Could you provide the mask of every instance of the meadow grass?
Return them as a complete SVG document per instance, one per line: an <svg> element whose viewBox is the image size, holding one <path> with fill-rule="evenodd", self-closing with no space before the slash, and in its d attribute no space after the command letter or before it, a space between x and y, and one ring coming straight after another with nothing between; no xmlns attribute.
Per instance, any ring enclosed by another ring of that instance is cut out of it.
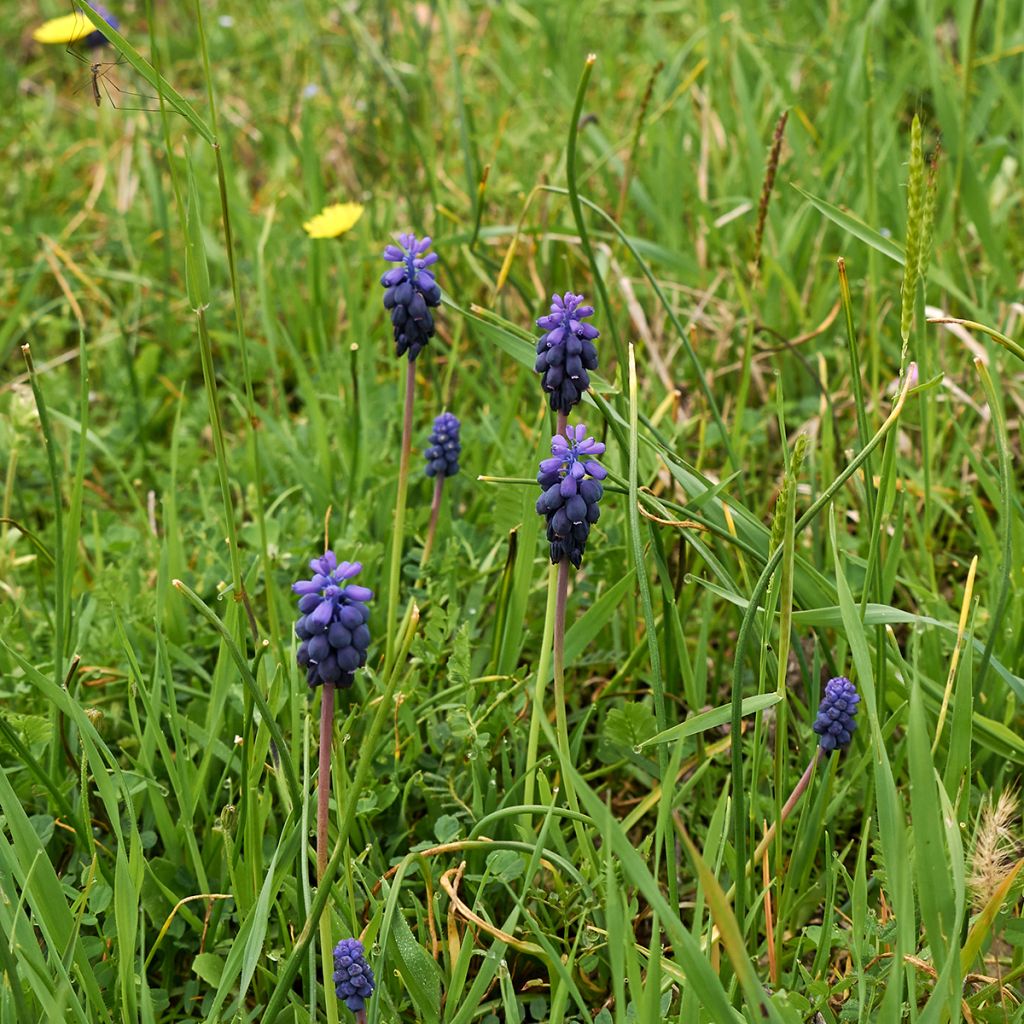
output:
<svg viewBox="0 0 1024 1024"><path fill-rule="evenodd" d="M512 3L155 2L119 11L117 85L154 96L152 113L93 106L79 61L29 41L35 23L65 7L7 4L0 144L7 155L0 269L0 1023L352 1020L323 979L334 941L361 937L378 982L366 1020L442 1022L1024 1021L1019 808L1024 660L1020 436L1024 8L1012 3ZM592 391L570 416L606 445L603 510L566 600L548 556L534 478L556 425L533 369L537 317L565 290L586 294L602 337ZM336 698L325 867L316 852L320 699L296 664L294 582L327 546L364 566L360 581L374 590L369 663ZM379 283L382 248L402 230L433 235L443 296L437 334L413 365L412 457L400 475L407 364L396 359ZM851 677L863 698L851 748L820 756L811 726L828 677ZM422 454L434 417L447 408L462 420L461 472L444 483L435 537ZM339 239L310 240L301 226L328 202L363 202L364 216Z"/></svg>

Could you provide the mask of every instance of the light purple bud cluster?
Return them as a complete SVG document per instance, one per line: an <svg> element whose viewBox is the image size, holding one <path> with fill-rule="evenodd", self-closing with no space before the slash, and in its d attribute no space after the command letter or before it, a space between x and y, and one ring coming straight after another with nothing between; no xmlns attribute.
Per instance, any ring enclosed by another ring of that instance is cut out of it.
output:
<svg viewBox="0 0 1024 1024"><path fill-rule="evenodd" d="M589 371L598 367L597 351L593 342L600 336L595 327L582 321L594 313L593 306L584 305L584 296L566 292L563 296L553 295L550 314L540 317L535 323L546 332L537 340L535 370L542 375L542 387L548 394L551 408L555 411L567 415L590 387Z"/></svg>
<svg viewBox="0 0 1024 1024"><path fill-rule="evenodd" d="M365 664L371 637L368 626L369 610L365 603L373 598L373 592L364 586L349 582L363 569L360 563L338 562L334 552L329 550L323 557L311 560L312 578L295 582L291 588L299 597L299 609L302 614L295 627L296 636L302 641L297 652L297 663L307 670L307 680L311 688L326 682L345 687L352 685L355 671Z"/></svg>

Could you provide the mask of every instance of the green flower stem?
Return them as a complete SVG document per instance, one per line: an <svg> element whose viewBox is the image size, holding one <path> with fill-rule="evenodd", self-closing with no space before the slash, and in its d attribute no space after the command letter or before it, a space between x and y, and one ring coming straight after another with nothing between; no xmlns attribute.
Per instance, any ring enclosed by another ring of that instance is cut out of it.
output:
<svg viewBox="0 0 1024 1024"><path fill-rule="evenodd" d="M554 696L556 716L556 734L562 784L565 788L567 801L571 812L581 812L570 770L573 766L568 732L564 680L564 659L565 625L570 564L566 557L558 565L555 599L553 647L554 679ZM573 817L573 827L579 847L588 858L592 871L592 878L600 877L601 868L590 835L579 818Z"/></svg>
<svg viewBox="0 0 1024 1024"><path fill-rule="evenodd" d="M46 403L39 382L29 344L23 344L21 350L26 364L40 424L50 477L54 513L55 627L53 631L54 644L53 649L55 680L59 688L63 682L67 621L70 615L67 597L71 589L65 585L64 576L65 563L64 548L63 496L54 437ZM60 745L53 741L49 746L48 772L51 779L59 778ZM56 736L60 727L59 710L51 705L50 712L51 735Z"/></svg>
<svg viewBox="0 0 1024 1024"><path fill-rule="evenodd" d="M745 874L750 875L763 856L765 851L774 838L779 828L789 817L798 802L808 787L813 776L816 766L822 759L824 755L823 749L818 745L807 767L780 811L779 817L767 830L746 865ZM735 882L726 895L731 900L736 887Z"/></svg>
<svg viewBox="0 0 1024 1024"><path fill-rule="evenodd" d="M558 563L555 602L553 650L554 680L554 693L556 717L556 731L560 753L567 763L571 757L565 705L564 664L565 626L568 588L569 563L566 557ZM564 781L571 811L580 811L574 790L567 775Z"/></svg>
<svg viewBox="0 0 1024 1024"><path fill-rule="evenodd" d="M430 518L427 535L420 563L420 570L424 568L430 556L434 542L441 504L444 476L439 474L435 481Z"/></svg>
<svg viewBox="0 0 1024 1024"><path fill-rule="evenodd" d="M318 886L324 886L328 863L328 835L332 753L335 686L330 683L324 683L322 689L319 746L319 761L317 787L317 842L316 849ZM325 1005L328 1024L338 1024L336 1000L331 997L329 980L333 972L331 917L330 913L324 913L319 919L319 928L325 995Z"/></svg>
<svg viewBox="0 0 1024 1024"><path fill-rule="evenodd" d="M361 744L363 755L359 758L355 774L344 801L344 813L340 820L338 835L325 871L319 882L316 894L308 916L287 959L278 971L276 984L262 1019L266 1021L276 1020L289 996L292 985L313 938L314 930L322 921L331 892L331 887L349 847L349 839L355 820L357 802L367 782L373 763L373 752L394 707L394 694L400 677L398 671L393 671L384 678L384 690L374 712L372 723ZM399 657L405 657L412 644L419 618L418 610L414 609L409 619L409 627L403 635L398 651ZM320 931L322 944L325 930L321 924Z"/></svg>
<svg viewBox="0 0 1024 1024"><path fill-rule="evenodd" d="M412 434L412 425L415 391L415 362L408 359L404 405L402 442L391 554L385 639L386 649L384 675L388 675L392 667L396 649L395 628L397 617L404 533Z"/></svg>
<svg viewBox="0 0 1024 1024"><path fill-rule="evenodd" d="M527 807L533 804L534 787L541 718L544 714L544 697L547 678L551 662L556 608L556 599L558 575L556 568L553 564L549 567L548 584L548 592L540 655L537 664L530 730L528 740L523 802Z"/></svg>

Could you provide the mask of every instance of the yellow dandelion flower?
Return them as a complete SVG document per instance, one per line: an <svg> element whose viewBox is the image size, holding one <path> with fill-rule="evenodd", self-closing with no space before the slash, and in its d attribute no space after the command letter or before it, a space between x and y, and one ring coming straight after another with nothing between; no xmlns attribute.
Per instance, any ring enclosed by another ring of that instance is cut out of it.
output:
<svg viewBox="0 0 1024 1024"><path fill-rule="evenodd" d="M76 12L48 20L36 28L33 32L33 39L37 42L45 44L66 44L80 40L94 28L92 24L82 13Z"/></svg>
<svg viewBox="0 0 1024 1024"><path fill-rule="evenodd" d="M326 207L318 214L302 225L311 238L332 238L337 237L351 230L359 220L363 213L364 209L363 205L358 203L338 203Z"/></svg>

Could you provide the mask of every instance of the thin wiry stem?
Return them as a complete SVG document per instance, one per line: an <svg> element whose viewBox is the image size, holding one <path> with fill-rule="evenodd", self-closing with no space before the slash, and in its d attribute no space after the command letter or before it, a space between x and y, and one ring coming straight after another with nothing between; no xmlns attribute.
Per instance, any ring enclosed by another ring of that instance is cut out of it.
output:
<svg viewBox="0 0 1024 1024"><path fill-rule="evenodd" d="M321 879L325 871L329 855L327 842L328 838L329 810L331 783L331 756L333 740L334 697L335 687L333 683L324 683L322 687L319 748L317 827L317 878Z"/></svg>
<svg viewBox="0 0 1024 1024"><path fill-rule="evenodd" d="M435 482L428 531L421 558L420 566L421 571L429 559L432 550L439 518L444 479L444 474L438 474Z"/></svg>
<svg viewBox="0 0 1024 1024"><path fill-rule="evenodd" d="M817 765L823 758L825 754L822 748L818 746L808 765L781 809L778 819L768 828L751 857L746 866L745 874L750 874L757 863L761 860L765 851L774 838L778 830L787 819L808 787ZM726 897L731 900L736 887L735 882L728 892Z"/></svg>
<svg viewBox="0 0 1024 1024"><path fill-rule="evenodd" d="M385 641L386 645L385 676L390 670L396 650L395 629L397 614L404 533L412 434L412 426L415 390L415 362L408 359L404 405L402 441L391 555Z"/></svg>
<svg viewBox="0 0 1024 1024"><path fill-rule="evenodd" d="M555 567L551 566L549 570L548 594L540 655L537 663L531 720L528 741L523 804L529 806L533 804L536 762L539 744L540 720L544 713L544 697L548 671L553 644L554 624L556 605L555 595L557 586L558 574Z"/></svg>
<svg viewBox="0 0 1024 1024"><path fill-rule="evenodd" d="M325 682L322 687L317 790L317 886L324 886L329 861L328 838L329 810L331 779L335 685ZM330 914L324 914L319 921L322 966L325 982L325 1006L328 1024L337 1024L338 1017L336 1005L329 992L326 979L330 978L333 961L332 954L331 919Z"/></svg>

